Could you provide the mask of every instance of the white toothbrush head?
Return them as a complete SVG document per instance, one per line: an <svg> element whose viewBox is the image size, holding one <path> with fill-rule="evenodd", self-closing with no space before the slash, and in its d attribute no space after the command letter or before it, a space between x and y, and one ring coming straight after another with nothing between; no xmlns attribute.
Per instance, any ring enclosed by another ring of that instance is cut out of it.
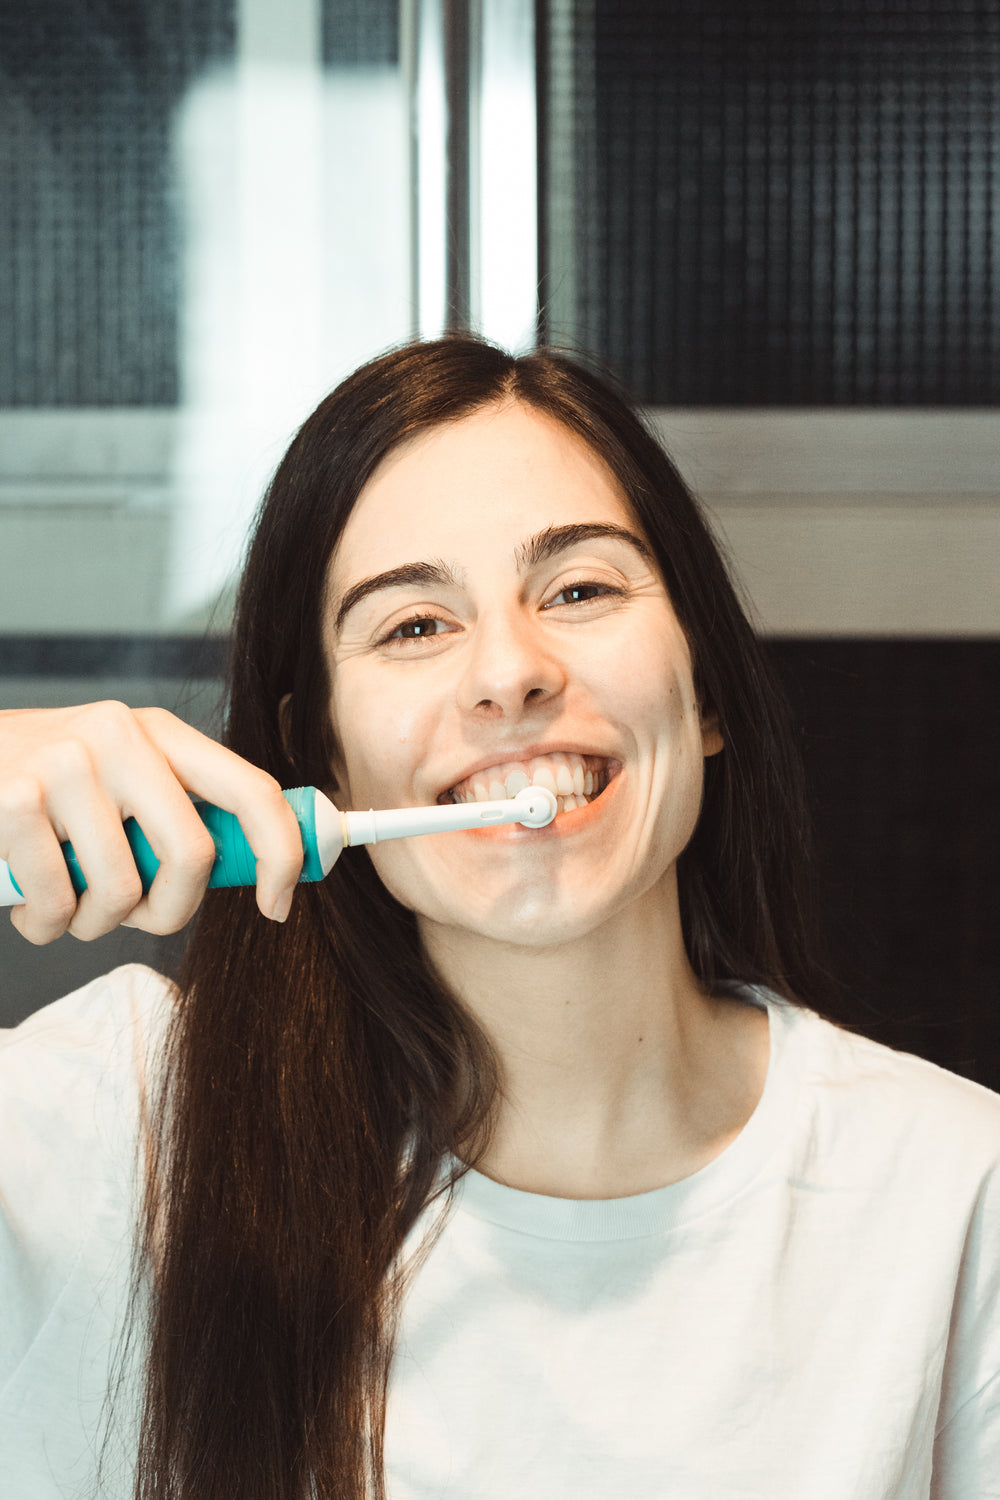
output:
<svg viewBox="0 0 1000 1500"><path fill-rule="evenodd" d="M531 828L542 828L552 822L556 815L558 805L556 796L547 788L531 785L521 789L512 800L517 803L524 803L525 812L517 819L524 826Z"/></svg>

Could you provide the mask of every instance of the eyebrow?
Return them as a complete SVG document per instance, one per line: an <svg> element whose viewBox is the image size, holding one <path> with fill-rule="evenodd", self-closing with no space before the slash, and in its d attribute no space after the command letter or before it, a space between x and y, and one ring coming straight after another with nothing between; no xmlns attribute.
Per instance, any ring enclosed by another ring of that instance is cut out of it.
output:
<svg viewBox="0 0 1000 1500"><path fill-rule="evenodd" d="M609 523L579 523L556 527L550 527L537 534L516 550L516 559L520 569L525 570L547 560L559 552L591 539L608 538L625 542L637 550L644 559L651 563L655 561L648 545L640 536L624 527Z"/></svg>
<svg viewBox="0 0 1000 1500"><path fill-rule="evenodd" d="M547 528L519 546L514 553L519 571L525 571L572 547L590 539L605 538L622 541L634 548L644 559L652 563L654 559L648 544L638 535L624 527L608 523L579 523ZM336 614L335 628L338 632L350 611L371 594L392 588L419 585L438 585L457 586L460 580L454 569L441 560L409 563L366 578L351 586L344 595Z"/></svg>
<svg viewBox="0 0 1000 1500"><path fill-rule="evenodd" d="M338 609L335 621L335 627L338 633L344 620L351 610L372 593L397 587L430 584L455 586L459 581L453 569L442 561L432 562L417 562L406 564L362 580L347 590Z"/></svg>

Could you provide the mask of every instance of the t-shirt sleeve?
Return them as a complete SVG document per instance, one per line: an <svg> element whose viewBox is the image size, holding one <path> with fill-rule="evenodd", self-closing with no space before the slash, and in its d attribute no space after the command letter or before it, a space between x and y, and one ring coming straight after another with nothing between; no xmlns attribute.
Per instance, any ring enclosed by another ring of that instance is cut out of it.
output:
<svg viewBox="0 0 1000 1500"><path fill-rule="evenodd" d="M150 1061L170 1013L173 991L166 979L141 965L128 965L41 1010L13 1029L0 1032L0 1390L1 1394L52 1317L83 1256L99 1257L132 1219L140 1123L146 1105Z"/></svg>
<svg viewBox="0 0 1000 1500"><path fill-rule="evenodd" d="M934 1474L930 1500L1000 1500L1000 1372L968 1400L937 1435L934 1452Z"/></svg>
<svg viewBox="0 0 1000 1500"><path fill-rule="evenodd" d="M941 1423L935 1437L931 1500L1000 1500L1000 1165L988 1174L971 1217L954 1305L940 1408Z"/></svg>

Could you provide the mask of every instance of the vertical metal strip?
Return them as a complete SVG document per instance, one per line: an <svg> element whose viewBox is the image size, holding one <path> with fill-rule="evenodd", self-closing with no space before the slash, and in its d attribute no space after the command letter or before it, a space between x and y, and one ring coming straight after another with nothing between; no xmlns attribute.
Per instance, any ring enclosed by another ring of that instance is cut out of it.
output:
<svg viewBox="0 0 1000 1500"><path fill-rule="evenodd" d="M471 108L470 0L443 0L446 118L446 326L450 331L470 328L472 307L471 266L470 118Z"/></svg>
<svg viewBox="0 0 1000 1500"><path fill-rule="evenodd" d="M537 123L534 0L402 0L401 49L408 82L411 156L411 264L416 330L423 337L438 337L442 331L474 329L513 349L534 344L537 331Z"/></svg>
<svg viewBox="0 0 1000 1500"><path fill-rule="evenodd" d="M408 201L407 205L409 265L410 335L415 338L420 336L420 231L418 73L419 41L419 0L399 0L399 56L406 100L408 175Z"/></svg>

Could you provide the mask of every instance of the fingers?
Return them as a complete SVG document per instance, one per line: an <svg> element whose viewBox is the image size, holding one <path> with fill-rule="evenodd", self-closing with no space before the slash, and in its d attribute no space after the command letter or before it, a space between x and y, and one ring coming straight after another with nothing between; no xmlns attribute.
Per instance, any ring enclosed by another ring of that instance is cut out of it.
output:
<svg viewBox="0 0 1000 1500"><path fill-rule="evenodd" d="M258 903L264 914L284 919L304 856L297 822L275 779L163 710L130 710L120 703L103 703L77 709L0 713L0 855L8 859L25 897L25 906L13 909L12 922L30 942L45 944L66 931L88 941L122 923L161 935L185 926L202 899L215 857L214 845L188 794L217 803L236 815L258 860ZM138 821L161 864L146 896L122 824L130 815ZM77 901L59 844L71 839L88 887Z"/></svg>
<svg viewBox="0 0 1000 1500"><path fill-rule="evenodd" d="M302 867L303 851L298 822L276 779L215 742L207 739L182 721L160 709L136 710L137 720L162 753L174 778L184 789L235 814L257 859L257 902L264 915L283 920ZM156 820L143 830L162 860L161 848L170 851L172 831L168 819L160 817L158 807ZM161 874L170 875L161 868L147 899L152 905Z"/></svg>
<svg viewBox="0 0 1000 1500"><path fill-rule="evenodd" d="M9 831L6 843L10 851L10 860L26 903L11 909L11 923L31 943L42 944L52 941L64 932L76 911L77 899L59 843L48 817L43 795L36 782L26 779L18 781L7 781L0 785L0 817Z"/></svg>
<svg viewBox="0 0 1000 1500"><path fill-rule="evenodd" d="M190 843L200 849L204 879L198 888L172 886L172 895L144 926L151 931L174 931L184 924L198 904L213 859L212 843L184 792L125 705L109 702L70 710L11 715L0 721L0 827L4 828L7 857L25 896L25 905L12 915L12 922L30 942L46 943L67 931L86 941L102 935L136 912L143 902L141 882L123 827L121 784L138 793L136 801L165 796L171 805L177 844L186 854ZM59 844L71 839L88 887L77 900ZM8 764L20 760L22 774L10 776Z"/></svg>

